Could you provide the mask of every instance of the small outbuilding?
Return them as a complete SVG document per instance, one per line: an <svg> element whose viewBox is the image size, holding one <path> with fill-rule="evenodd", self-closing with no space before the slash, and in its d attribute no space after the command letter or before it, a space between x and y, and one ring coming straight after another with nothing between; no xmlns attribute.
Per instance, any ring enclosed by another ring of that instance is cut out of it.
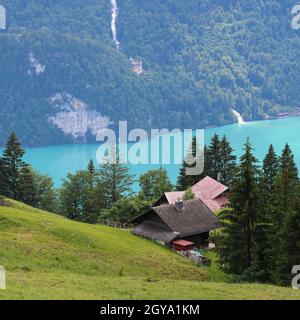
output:
<svg viewBox="0 0 300 320"><path fill-rule="evenodd" d="M196 243L185 240L175 240L177 241L172 241L172 244L174 251L186 251L193 250L194 246L195 248L195 244Z"/></svg>

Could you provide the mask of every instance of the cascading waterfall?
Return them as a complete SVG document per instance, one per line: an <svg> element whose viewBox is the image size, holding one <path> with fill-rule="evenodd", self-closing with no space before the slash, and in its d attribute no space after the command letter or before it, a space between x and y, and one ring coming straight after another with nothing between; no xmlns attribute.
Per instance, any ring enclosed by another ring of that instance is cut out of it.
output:
<svg viewBox="0 0 300 320"><path fill-rule="evenodd" d="M118 15L118 10L117 1L115 0L111 0L112 8L112 15L111 26L113 38L113 40L115 43L117 47L118 50L120 44L117 38L117 33L116 22Z"/></svg>
<svg viewBox="0 0 300 320"><path fill-rule="evenodd" d="M232 108L232 112L236 118L239 124L244 124L246 123L240 113L233 109Z"/></svg>

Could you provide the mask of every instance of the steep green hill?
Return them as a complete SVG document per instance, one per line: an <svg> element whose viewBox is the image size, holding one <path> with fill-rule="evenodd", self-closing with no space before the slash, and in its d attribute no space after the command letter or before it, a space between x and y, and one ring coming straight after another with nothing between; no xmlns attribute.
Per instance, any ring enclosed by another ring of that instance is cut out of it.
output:
<svg viewBox="0 0 300 320"><path fill-rule="evenodd" d="M54 1L16 0L1 0L0 4L6 7L8 29L0 32L0 146L6 139L8 132L15 130L22 139L24 144L32 146L71 142L92 141L97 130L106 125L114 126L118 120L128 120L131 128L200 128L213 125L221 125L235 121L230 108L238 109L248 120L274 116L280 111L290 111L298 107L298 96L300 80L300 66L298 62L300 39L299 32L291 28L291 9L296 4L294 0L144 0L117 0L119 15L116 20L117 36L120 46L119 51L112 39L111 24L111 0L58 0ZM145 72L138 76L133 72L130 57L142 61Z"/></svg>
<svg viewBox="0 0 300 320"><path fill-rule="evenodd" d="M194 267L189 261L161 247L146 240L133 236L129 232L102 226L94 226L73 222L52 214L40 211L15 202L10 202L13 207L0 207L0 265L6 266L7 278L7 291L0 291L0 299L181 299L300 299L300 292L291 289L259 285L237 285L212 281L221 281L220 273L214 265L211 269L202 269Z"/></svg>

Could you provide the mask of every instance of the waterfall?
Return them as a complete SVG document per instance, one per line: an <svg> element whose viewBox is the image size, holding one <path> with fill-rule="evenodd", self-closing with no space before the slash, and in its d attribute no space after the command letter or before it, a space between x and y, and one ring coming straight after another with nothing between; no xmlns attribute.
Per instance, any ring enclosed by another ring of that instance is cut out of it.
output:
<svg viewBox="0 0 300 320"><path fill-rule="evenodd" d="M239 124L244 124L246 123L240 113L233 109L232 108L232 112L236 118Z"/></svg>
<svg viewBox="0 0 300 320"><path fill-rule="evenodd" d="M0 5L0 30L6 30L6 10L4 6Z"/></svg>
<svg viewBox="0 0 300 320"><path fill-rule="evenodd" d="M117 47L118 50L120 44L117 38L117 33L116 22L118 15L118 11L117 0L111 0L112 8L112 13L111 28L113 37L113 41L114 41Z"/></svg>

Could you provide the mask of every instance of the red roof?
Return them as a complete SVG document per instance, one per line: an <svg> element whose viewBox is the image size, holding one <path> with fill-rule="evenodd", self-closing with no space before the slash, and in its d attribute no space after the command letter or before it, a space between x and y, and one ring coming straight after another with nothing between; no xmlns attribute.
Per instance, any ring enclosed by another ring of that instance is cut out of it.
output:
<svg viewBox="0 0 300 320"><path fill-rule="evenodd" d="M202 200L214 200L228 190L228 187L225 186L219 182L209 177L207 177L202 180L192 187L192 189L196 196L200 198Z"/></svg>
<svg viewBox="0 0 300 320"><path fill-rule="evenodd" d="M178 199L182 199L184 194L184 192L166 192L165 195L167 199L169 204L175 204Z"/></svg>
<svg viewBox="0 0 300 320"><path fill-rule="evenodd" d="M206 205L211 211L215 212L222 208L228 204L229 200L227 196L221 196L213 200L208 200L204 199L203 201Z"/></svg>
<svg viewBox="0 0 300 320"><path fill-rule="evenodd" d="M215 212L223 207L229 202L228 197L224 193L229 189L219 182L209 177L206 177L192 187L192 191L193 191L197 199L199 199L203 201L211 211ZM185 192L166 192L165 195L167 199L169 204L175 204L178 198L182 199Z"/></svg>
<svg viewBox="0 0 300 320"><path fill-rule="evenodd" d="M179 245L185 247L190 246L195 244L196 243L184 240L176 240L178 241L173 241L172 244Z"/></svg>

